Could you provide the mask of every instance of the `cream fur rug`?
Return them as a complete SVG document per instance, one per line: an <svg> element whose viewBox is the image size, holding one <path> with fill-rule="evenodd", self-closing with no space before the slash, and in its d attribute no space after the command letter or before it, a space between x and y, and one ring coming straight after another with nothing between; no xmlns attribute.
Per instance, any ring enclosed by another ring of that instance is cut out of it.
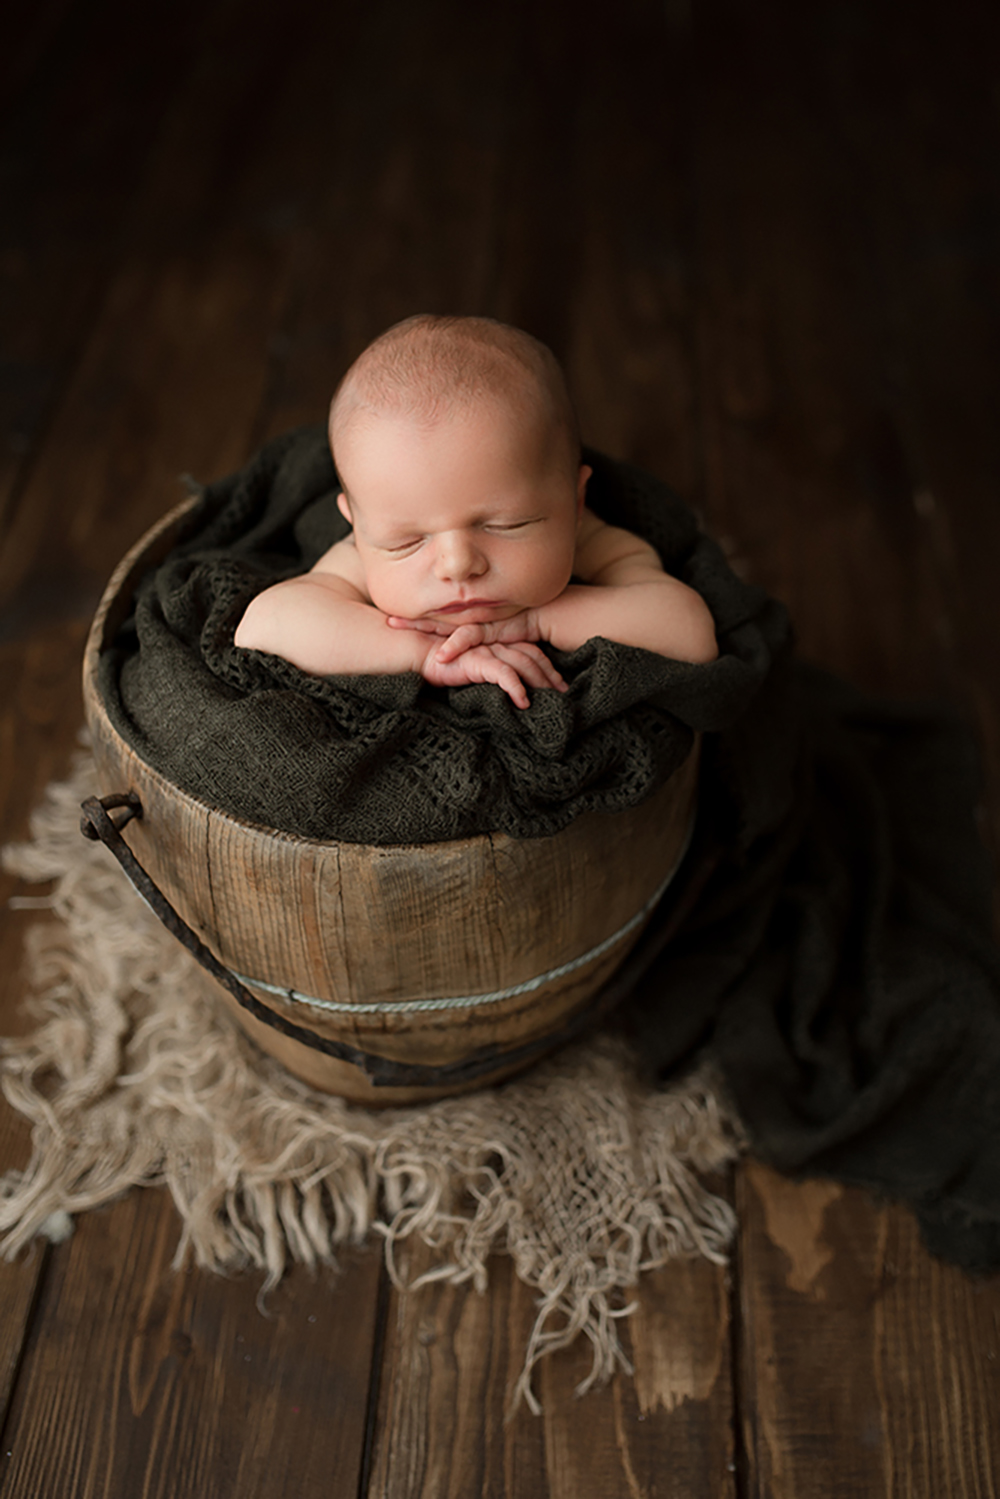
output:
<svg viewBox="0 0 1000 1499"><path fill-rule="evenodd" d="M627 1363L615 1329L622 1297L642 1272L682 1255L722 1261L734 1227L732 1209L697 1178L725 1167L740 1149L739 1128L705 1067L660 1093L642 1088L620 1043L603 1036L578 1044L504 1086L422 1107L372 1112L309 1089L256 1050L222 1009L211 1010L190 983L194 961L161 927L104 847L79 834L79 804L97 790L90 758L82 755L70 780L52 786L32 822L32 841L4 850L5 866L29 881L56 881L52 895L14 900L50 913L29 931L27 949L35 1033L3 1043L3 1089L10 1103L33 1122L33 1156L24 1172L9 1172L0 1185L1 1251L10 1258L35 1235L136 1185L166 1184L183 1223L175 1263L190 1255L204 1268L259 1267L267 1290L279 1280L289 1259L333 1265L336 1246L382 1235L389 1271L400 1284L394 1248L414 1234L435 1249L439 1265L425 1277L486 1287L489 1255L509 1253L520 1278L537 1292L538 1311L516 1393L537 1411L530 1381L537 1360L585 1333L593 1347L593 1367L581 1391Z"/></svg>

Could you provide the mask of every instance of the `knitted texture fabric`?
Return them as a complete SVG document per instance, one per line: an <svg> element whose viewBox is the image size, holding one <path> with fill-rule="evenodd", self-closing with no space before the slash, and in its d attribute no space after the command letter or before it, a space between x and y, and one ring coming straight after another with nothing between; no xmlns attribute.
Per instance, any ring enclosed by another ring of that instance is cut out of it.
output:
<svg viewBox="0 0 1000 1499"><path fill-rule="evenodd" d="M638 470L592 453L588 503L603 518L646 536L657 548L666 568L698 589L712 608L721 648L717 662L693 666L597 638L572 653L553 653L570 691L539 690L521 711L493 684L431 690L417 674L314 678L276 657L236 649L232 633L251 597L272 581L305 570L348 529L335 504L338 486L323 429L307 428L270 442L244 471L205 489L182 543L139 586L134 614L101 662L100 687L110 719L142 758L177 784L231 814L301 836L372 844L425 843L494 831L524 838L554 834L585 810L615 811L641 803L687 757L695 730L720 730L739 720L789 635L781 606L734 576L717 545L699 532L691 511L660 482Z"/></svg>

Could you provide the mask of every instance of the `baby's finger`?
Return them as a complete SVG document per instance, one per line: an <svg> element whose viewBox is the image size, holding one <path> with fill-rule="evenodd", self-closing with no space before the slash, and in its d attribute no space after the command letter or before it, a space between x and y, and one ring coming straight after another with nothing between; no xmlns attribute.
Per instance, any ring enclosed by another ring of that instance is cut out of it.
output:
<svg viewBox="0 0 1000 1499"><path fill-rule="evenodd" d="M521 681L533 688L546 687L550 685L548 680L540 670L535 662L512 651L505 651L495 645L492 648L498 659L518 674Z"/></svg>
<svg viewBox="0 0 1000 1499"><path fill-rule="evenodd" d="M455 659L467 651L475 648L484 643L484 628L477 624L468 624L460 626L449 634L449 637L436 653L438 659L442 664Z"/></svg>
<svg viewBox="0 0 1000 1499"><path fill-rule="evenodd" d="M520 649L529 651L532 659L537 665L546 680L542 685L548 685L562 692L568 691L568 686L561 674L548 657L541 651L533 647L522 647Z"/></svg>
<svg viewBox="0 0 1000 1499"><path fill-rule="evenodd" d="M526 643L522 643L516 646L505 647L497 644L493 647L494 653L501 659L510 663L519 673L522 679L534 687L550 687L563 692L568 690L567 685L559 672L545 654L536 647Z"/></svg>
<svg viewBox="0 0 1000 1499"><path fill-rule="evenodd" d="M449 634L449 628L444 622L427 619L410 619L394 616L387 616L387 623L392 629L411 630L433 634Z"/></svg>
<svg viewBox="0 0 1000 1499"><path fill-rule="evenodd" d="M513 666L501 662L496 678L496 685L500 686L512 700L517 707L524 709L530 707L530 701L520 676Z"/></svg>
<svg viewBox="0 0 1000 1499"><path fill-rule="evenodd" d="M533 645L523 645L521 649L529 652L548 680L549 685L560 691L568 691L568 686L558 669L545 653Z"/></svg>

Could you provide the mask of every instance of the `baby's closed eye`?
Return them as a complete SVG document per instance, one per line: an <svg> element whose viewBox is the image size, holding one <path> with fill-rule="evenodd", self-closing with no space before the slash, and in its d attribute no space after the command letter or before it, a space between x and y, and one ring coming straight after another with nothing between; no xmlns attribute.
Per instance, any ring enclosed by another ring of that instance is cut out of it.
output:
<svg viewBox="0 0 1000 1499"><path fill-rule="evenodd" d="M508 522L496 521L485 522L481 528L487 532L503 534L524 530L538 524L541 518L531 518Z"/></svg>
<svg viewBox="0 0 1000 1499"><path fill-rule="evenodd" d="M416 536L403 541L384 545L379 549L390 555L398 555L410 553L418 548L424 541L424 537Z"/></svg>

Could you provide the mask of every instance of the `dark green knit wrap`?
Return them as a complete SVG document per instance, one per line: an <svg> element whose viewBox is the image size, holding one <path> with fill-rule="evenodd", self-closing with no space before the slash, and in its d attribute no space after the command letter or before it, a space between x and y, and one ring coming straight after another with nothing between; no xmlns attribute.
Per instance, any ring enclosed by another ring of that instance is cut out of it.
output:
<svg viewBox="0 0 1000 1499"><path fill-rule="evenodd" d="M685 759L695 730L720 730L740 719L788 634L784 612L760 591L736 579L715 543L700 533L690 510L661 483L640 471L593 454L588 502L599 515L648 537L668 569L696 587L709 602L717 623L721 657L708 667L672 662L650 652L594 638L572 654L552 652L570 691L535 690L525 711L491 683L448 690L429 688L418 675L311 677L279 658L234 648L233 631L250 598L269 582L308 569L348 529L336 506L337 482L323 429L308 428L271 442L244 471L205 489L184 541L138 588L134 618L102 660L100 684L111 720L142 758L190 792L239 817L302 836L378 844L429 842L489 832L531 837L553 834L585 810L615 811L638 804Z"/></svg>

